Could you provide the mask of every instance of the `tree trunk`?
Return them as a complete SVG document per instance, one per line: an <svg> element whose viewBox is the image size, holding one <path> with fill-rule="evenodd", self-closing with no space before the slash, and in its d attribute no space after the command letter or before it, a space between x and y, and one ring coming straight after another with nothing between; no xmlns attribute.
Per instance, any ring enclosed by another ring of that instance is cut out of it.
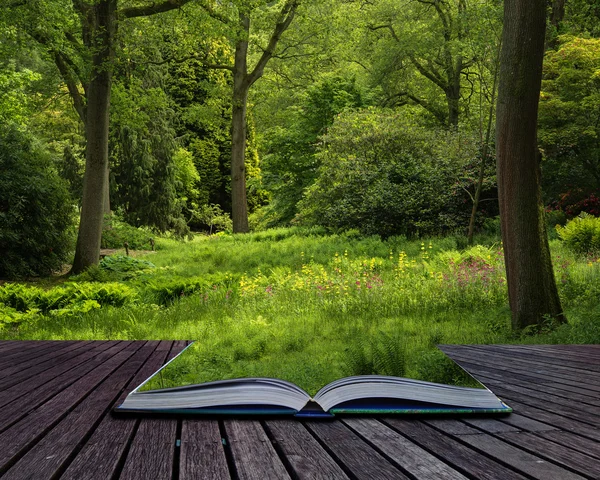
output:
<svg viewBox="0 0 600 480"><path fill-rule="evenodd" d="M537 146L537 115L542 73L546 15L546 0L505 0L504 8L503 44L501 53L496 132L498 190L509 299L514 329L521 329L529 325L539 324L547 317L564 320L553 272L545 225L540 183L540 156Z"/></svg>
<svg viewBox="0 0 600 480"><path fill-rule="evenodd" d="M72 273L78 273L98 263L105 202L105 183L107 178L110 94L112 75L112 61L116 20L116 8L117 0L100 0L93 7L91 32L92 44L92 72L87 94L86 137L86 165L84 179L80 224Z"/></svg>
<svg viewBox="0 0 600 480"><path fill-rule="evenodd" d="M232 110L232 157L231 161L232 217L234 233L245 233L249 232L248 219L246 184L245 158L246 142L246 115L248 92L250 86L247 77L247 61L248 41L246 36L238 41L236 45L234 69L233 74L234 78ZM250 26L249 16L240 15L240 22L246 35L248 34Z"/></svg>

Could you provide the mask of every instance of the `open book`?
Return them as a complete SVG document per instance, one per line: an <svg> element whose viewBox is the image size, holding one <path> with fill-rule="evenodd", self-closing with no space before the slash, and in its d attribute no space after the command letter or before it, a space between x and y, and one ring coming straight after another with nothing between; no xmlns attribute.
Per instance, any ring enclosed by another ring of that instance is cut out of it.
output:
<svg viewBox="0 0 600 480"><path fill-rule="evenodd" d="M185 351L173 359L128 395L121 405L114 409L118 412L138 412L228 415L290 415L312 417L329 417L336 414L461 413L509 413L513 411L485 387L458 366L463 375L454 376L453 386L406 378L376 375L352 376L336 380L323 387L312 397L303 389L289 381L273 378L243 378L173 386L182 383L176 364Z"/></svg>

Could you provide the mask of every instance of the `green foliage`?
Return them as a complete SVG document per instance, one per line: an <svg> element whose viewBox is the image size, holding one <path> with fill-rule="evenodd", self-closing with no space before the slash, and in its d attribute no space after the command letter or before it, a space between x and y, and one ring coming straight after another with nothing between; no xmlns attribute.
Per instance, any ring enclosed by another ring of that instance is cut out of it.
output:
<svg viewBox="0 0 600 480"><path fill-rule="evenodd" d="M287 114L289 118L284 127L273 128L266 133L266 154L263 160L263 166L265 185L271 196L271 203L268 208L270 214L265 226L272 226L279 223L289 223L297 213L297 204L301 200L303 191L315 181L320 161L315 155L318 139L332 124L336 115L348 108L355 108L364 106L366 102L364 95L354 79L349 80L342 77L334 76L324 78L307 88L301 106L289 108Z"/></svg>
<svg viewBox="0 0 600 480"><path fill-rule="evenodd" d="M589 194L600 190L600 125L597 112L600 111L600 40L565 35L560 37L560 45L557 51L551 50L547 52L544 64L544 72L539 110L539 140L544 153L544 160L542 164L544 187L548 202L560 202L563 209L567 210L570 204L586 198ZM561 201L564 193L568 198L568 202Z"/></svg>
<svg viewBox="0 0 600 480"><path fill-rule="evenodd" d="M0 131L0 252L0 277L12 278L39 275L47 275L61 268L70 255L73 245L73 230L74 211L64 184L52 168L52 161L49 155L34 138L10 124L4 126Z"/></svg>
<svg viewBox="0 0 600 480"><path fill-rule="evenodd" d="M337 229L358 229L364 234L378 234L385 237L393 235L424 235L437 233L454 226L442 215L451 197L451 186L458 180L462 168L475 154L474 145L468 138L444 131L427 130L414 123L410 118L395 113L371 110L340 114L323 139L323 147L318 155L322 163L317 181L307 190L301 203L298 221L310 224L318 224Z"/></svg>
<svg viewBox="0 0 600 480"><path fill-rule="evenodd" d="M7 284L0 287L0 324L13 324L29 321L39 320L40 315L47 315L54 318L61 317L82 315L99 308L108 306L123 307L135 301L137 297L135 290L126 285L118 283L106 283L100 284L71 282L49 290L17 284Z"/></svg>
<svg viewBox="0 0 600 480"><path fill-rule="evenodd" d="M111 191L111 207L122 212L125 221L137 227L144 226L151 227L161 232L174 231L176 235L184 236L189 231L182 215L182 201L178 199L177 184L177 166L174 161L175 149L175 132L172 125L173 112L169 107L167 98L161 88L145 88L140 80L132 79L128 85L117 84L112 88L111 154L111 173L114 179Z"/></svg>
<svg viewBox="0 0 600 480"><path fill-rule="evenodd" d="M385 332L379 332L371 336L360 336L346 349L347 357L345 364L347 375L368 375L372 374L404 377L406 373L406 347L402 338L397 335L393 336Z"/></svg>
<svg viewBox="0 0 600 480"><path fill-rule="evenodd" d="M583 213L571 220L563 227L557 224L556 229L560 238L564 241L567 246L577 253L596 253L600 252L600 218Z"/></svg>
<svg viewBox="0 0 600 480"><path fill-rule="evenodd" d="M151 241L155 236L147 229L142 227L137 228L128 224L117 214L112 214L105 217L102 235L101 248L114 249L119 249L124 247L125 242L129 243L129 248L135 250L149 250L152 248Z"/></svg>
<svg viewBox="0 0 600 480"><path fill-rule="evenodd" d="M209 229L209 234L216 232L231 232L233 227L232 221L230 215L222 211L222 209L217 205L204 205L198 208L194 215L195 218L203 224L207 225Z"/></svg>

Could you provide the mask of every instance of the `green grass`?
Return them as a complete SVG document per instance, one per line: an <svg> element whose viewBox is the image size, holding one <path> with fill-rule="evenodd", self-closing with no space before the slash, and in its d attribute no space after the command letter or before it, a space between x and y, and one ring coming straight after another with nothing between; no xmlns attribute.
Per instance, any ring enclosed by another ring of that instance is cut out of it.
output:
<svg viewBox="0 0 600 480"><path fill-rule="evenodd" d="M417 376L428 370L434 380L443 369L433 346L443 343L600 343L600 261L569 253L557 239L551 243L558 285L569 323L558 327L540 324L536 334L515 335L511 332L502 255L497 239L482 239L482 245L457 251L460 239L446 238L412 242L400 237L384 241L376 237L363 238L355 235L326 235L318 230L280 229L251 235L199 237L187 243L161 239L159 252L142 257L154 266L140 262L138 270L132 262L110 262L113 269L79 276L75 284L69 282L53 289L32 291L28 286L0 287L0 338L11 339L197 339L202 353L202 381L250 375L275 376L296 380L312 391L338 377L358 373L385 373ZM113 281L108 292L96 279ZM60 299L60 312L45 298Z"/></svg>

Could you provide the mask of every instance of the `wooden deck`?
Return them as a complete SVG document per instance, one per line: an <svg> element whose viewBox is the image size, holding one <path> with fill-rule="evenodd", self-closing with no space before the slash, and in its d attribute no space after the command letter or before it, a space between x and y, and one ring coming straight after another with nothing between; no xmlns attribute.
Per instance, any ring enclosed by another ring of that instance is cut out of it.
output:
<svg viewBox="0 0 600 480"><path fill-rule="evenodd" d="M443 346L443 350L469 370L516 410L513 415L495 419L473 418L418 419L403 417L338 419L334 421L161 419L157 418L116 418L110 413L112 406L186 345L182 342L49 342L0 342L0 473L3 479L210 479L231 478L252 479L476 479L600 479L600 346Z"/></svg>

